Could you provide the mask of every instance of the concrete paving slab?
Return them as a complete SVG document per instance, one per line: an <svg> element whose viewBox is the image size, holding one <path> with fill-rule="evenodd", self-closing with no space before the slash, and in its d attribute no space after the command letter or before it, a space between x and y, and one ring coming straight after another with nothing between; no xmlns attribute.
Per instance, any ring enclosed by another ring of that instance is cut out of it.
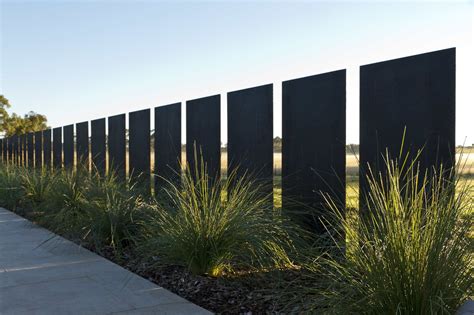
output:
<svg viewBox="0 0 474 315"><path fill-rule="evenodd" d="M211 313L105 259L26 220L0 207L0 314L169 314L211 314Z"/></svg>

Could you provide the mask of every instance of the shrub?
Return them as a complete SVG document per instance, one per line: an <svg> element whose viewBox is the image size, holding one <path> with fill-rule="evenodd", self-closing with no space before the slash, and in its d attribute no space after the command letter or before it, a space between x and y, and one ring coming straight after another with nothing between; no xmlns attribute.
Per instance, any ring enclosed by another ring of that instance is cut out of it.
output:
<svg viewBox="0 0 474 315"><path fill-rule="evenodd" d="M364 215L358 220L351 216L347 216L330 201L336 218L333 222L340 221L350 241L344 259L341 251L340 255L324 255L315 259L313 263L306 266L311 272L306 287L299 296L311 295L312 299L305 304L309 309L323 313L352 314L453 314L461 303L473 293L474 275L472 260L472 239L468 236L473 225L466 215L474 210L472 197L468 193L468 187L459 187L457 194L454 189L459 185L453 174L442 170L421 173L415 164L408 166L386 158L385 176L370 172L367 176L369 187Z"/></svg>
<svg viewBox="0 0 474 315"><path fill-rule="evenodd" d="M42 208L44 213L39 218L39 222L43 225L56 232L70 238L81 238L84 234L84 226L87 219L86 206L87 200L86 193L87 189L90 184L90 178L88 172L82 169L64 169L58 171L55 178L54 185L47 196L47 199Z"/></svg>
<svg viewBox="0 0 474 315"><path fill-rule="evenodd" d="M160 255L173 262L184 265L195 274L221 275L225 270L231 270L236 266L260 267L278 266L289 262L284 247L292 245L284 228L285 221L273 208L268 196L262 194L261 186L247 177L236 179L236 172L229 174L227 180L218 180L209 176L201 160L201 167L197 167L193 173L188 166L183 174L181 184L169 182L163 190L167 196L166 203L157 203L154 209L153 218L148 229L147 236L154 255ZM222 192L227 192L226 197Z"/></svg>
<svg viewBox="0 0 474 315"><path fill-rule="evenodd" d="M86 205L87 213L87 217L84 223L84 237L87 242L95 246L96 249L100 251L104 246L113 248L114 253L119 254L125 248L136 243L136 240L141 229L142 223L149 207L140 194L135 193L133 184L120 182L113 173L104 177L96 175L92 176L90 187L87 193L87 200Z"/></svg>
<svg viewBox="0 0 474 315"><path fill-rule="evenodd" d="M8 165L2 164L0 167L0 205L8 209L13 211L17 211L22 201L24 196L24 192L21 186L21 180L22 168L12 165Z"/></svg>
<svg viewBox="0 0 474 315"><path fill-rule="evenodd" d="M43 168L40 170L29 169L25 168L21 173L21 187L24 192L24 206L26 210L33 211L41 211L48 197L51 188L54 184L55 172L48 169Z"/></svg>

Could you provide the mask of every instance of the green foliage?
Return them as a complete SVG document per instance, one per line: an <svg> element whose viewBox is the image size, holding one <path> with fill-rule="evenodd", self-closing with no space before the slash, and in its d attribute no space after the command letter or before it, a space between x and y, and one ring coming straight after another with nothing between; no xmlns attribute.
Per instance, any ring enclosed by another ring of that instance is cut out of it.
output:
<svg viewBox="0 0 474 315"><path fill-rule="evenodd" d="M4 95L0 95L0 131L2 131L4 127L4 123L6 118L8 117L8 113L6 109L10 107L11 106L9 101Z"/></svg>
<svg viewBox="0 0 474 315"><path fill-rule="evenodd" d="M3 132L6 137L23 134L30 132L40 131L47 128L47 119L45 115L39 114L32 111L29 112L23 116L15 114L9 115L6 109L12 107L9 101L4 95L0 95L0 132Z"/></svg>
<svg viewBox="0 0 474 315"><path fill-rule="evenodd" d="M34 170L22 169L20 178L21 182L21 187L23 191L24 195L23 203L23 207L33 211L40 211L44 205L48 198L51 193L50 190L51 186L54 186L55 173L44 168L40 170Z"/></svg>
<svg viewBox="0 0 474 315"><path fill-rule="evenodd" d="M0 170L0 205L17 212L21 209L23 213L31 217L42 225L59 234L93 247L98 251L110 247L118 255L126 248L134 244L143 224L149 206L129 183L123 183L113 174L103 177L96 174L91 176L85 168L66 170L50 170L46 169L38 170L7 165L1 165Z"/></svg>
<svg viewBox="0 0 474 315"><path fill-rule="evenodd" d="M0 168L0 205L13 211L17 211L24 196L24 192L21 186L21 177L22 169L16 166L12 165L2 165Z"/></svg>
<svg viewBox="0 0 474 315"><path fill-rule="evenodd" d="M91 185L88 191L87 216L84 224L85 238L99 250L104 247L111 247L115 252L120 253L123 249L135 244L139 235L150 206L145 201L142 196L134 191L134 187L129 183L122 183L113 173L103 178L95 174L91 179Z"/></svg>
<svg viewBox="0 0 474 315"><path fill-rule="evenodd" d="M462 302L474 293L474 273L472 259L473 242L469 235L473 223L465 215L474 211L472 197L468 193L468 187L462 187L455 193L457 182L452 175L440 170L431 174L420 172L414 163L409 165L386 159L386 177L370 172L367 176L370 188L366 200L367 208L361 219L345 214L328 199L334 211L335 222L340 222L347 235L346 239L351 240L346 249L342 247L338 255L329 251L305 267L311 271L309 280L299 296L306 296L308 309L320 313L347 314L453 314Z"/></svg>
<svg viewBox="0 0 474 315"><path fill-rule="evenodd" d="M284 227L286 223L279 213L273 211L272 205L267 196L261 194L261 186L246 177L237 179L235 172L229 174L227 180L216 180L208 175L203 162L201 162L201 167L197 167L193 173L188 166L183 174L181 185L171 182L163 189L167 195L167 203L158 203L155 208L153 218L149 225L148 233L149 245L146 250L166 258L172 262L184 265L193 273L217 276L235 267L274 267L290 263L284 249L292 245ZM228 192L225 198L223 192Z"/></svg>
<svg viewBox="0 0 474 315"><path fill-rule="evenodd" d="M47 199L42 208L43 213L39 220L39 222L58 233L71 238L81 238L84 234L84 219L86 215L86 208L88 200L86 195L86 191L89 184L89 174L80 168L79 170L58 170L55 177L54 185L48 194Z"/></svg>
<svg viewBox="0 0 474 315"><path fill-rule="evenodd" d="M40 131L47 128L47 120L46 116L34 112L30 112L22 117L14 113L10 116L8 116L4 119L3 128L6 136L18 135L23 134L30 132Z"/></svg>

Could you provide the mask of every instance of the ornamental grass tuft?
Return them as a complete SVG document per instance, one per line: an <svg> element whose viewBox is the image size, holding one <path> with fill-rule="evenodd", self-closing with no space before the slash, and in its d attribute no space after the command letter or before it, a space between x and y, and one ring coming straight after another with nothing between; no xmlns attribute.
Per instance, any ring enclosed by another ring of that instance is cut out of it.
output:
<svg viewBox="0 0 474 315"><path fill-rule="evenodd" d="M237 178L235 170L229 174L226 180L213 178L207 172L203 161L192 171L189 166L186 167L180 183L169 181L163 189L166 202L157 202L154 211L153 218L149 225L147 236L149 240L147 250L166 259L171 262L180 264L188 268L192 273L219 276L236 268L271 268L290 263L286 251L292 244L284 227L286 223L280 213L274 210L268 195L262 193L262 186L248 176Z"/></svg>

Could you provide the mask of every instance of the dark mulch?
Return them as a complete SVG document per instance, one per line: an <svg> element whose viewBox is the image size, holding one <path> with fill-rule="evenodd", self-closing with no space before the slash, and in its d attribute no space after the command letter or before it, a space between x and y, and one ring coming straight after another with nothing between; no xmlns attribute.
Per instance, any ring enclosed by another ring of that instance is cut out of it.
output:
<svg viewBox="0 0 474 315"><path fill-rule="evenodd" d="M178 295L206 309L218 314L270 314L281 313L285 306L282 301L280 295L288 284L292 282L300 276L300 272L292 270L254 273L244 272L226 275L218 278L208 276L194 275L185 268L181 266L152 262L144 262L131 252L126 252L118 257L111 248L95 248L76 239L68 239L104 257ZM295 308L288 313L300 313ZM29 218L34 222L34 217L30 214Z"/></svg>
<svg viewBox="0 0 474 315"><path fill-rule="evenodd" d="M193 275L182 266L166 265L154 266L150 263L138 262L129 253L119 258L114 255L112 251L102 251L102 255L108 259L174 293L206 309L219 314L267 314L278 313L283 307L277 293L281 291L281 281L277 279L282 276L287 280L296 278L294 272L283 273L279 272L278 276L265 273L249 273L238 275L229 275L217 278L207 276Z"/></svg>

